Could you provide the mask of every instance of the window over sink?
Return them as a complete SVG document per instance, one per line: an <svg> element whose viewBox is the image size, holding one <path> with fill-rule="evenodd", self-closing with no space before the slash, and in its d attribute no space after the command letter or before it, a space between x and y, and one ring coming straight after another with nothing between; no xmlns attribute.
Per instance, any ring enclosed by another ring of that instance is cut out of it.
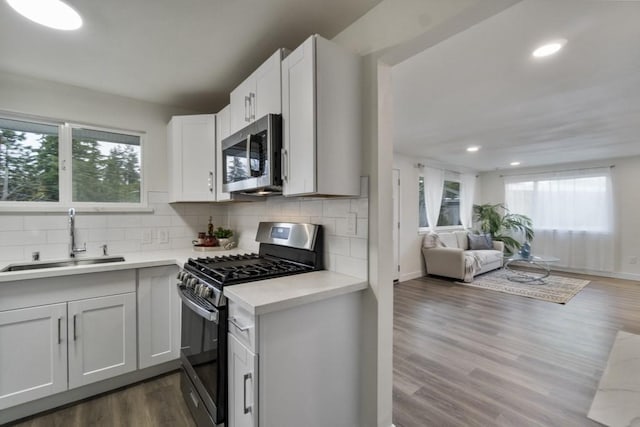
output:
<svg viewBox="0 0 640 427"><path fill-rule="evenodd" d="M0 207L51 207L78 206L132 208L144 206L142 162L143 148L143 134L53 121L11 117L0 117Z"/></svg>

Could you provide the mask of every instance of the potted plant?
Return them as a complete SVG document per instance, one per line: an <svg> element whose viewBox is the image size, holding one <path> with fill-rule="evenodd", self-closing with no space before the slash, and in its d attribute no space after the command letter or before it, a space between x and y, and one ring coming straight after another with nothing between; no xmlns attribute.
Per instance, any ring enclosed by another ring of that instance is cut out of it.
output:
<svg viewBox="0 0 640 427"><path fill-rule="evenodd" d="M484 204L473 206L473 215L474 223L479 224L480 230L491 235L493 240L502 241L505 246L505 250L508 254L512 254L518 251L524 243L528 243L532 241L534 233L531 219L526 215L510 213L508 209L502 204ZM512 236L515 233L522 233L525 241L521 242Z"/></svg>
<svg viewBox="0 0 640 427"><path fill-rule="evenodd" d="M216 237L218 241L220 246L225 248L230 249L231 237L233 236L233 232L231 229L227 229L222 227L218 227L213 233L215 237Z"/></svg>

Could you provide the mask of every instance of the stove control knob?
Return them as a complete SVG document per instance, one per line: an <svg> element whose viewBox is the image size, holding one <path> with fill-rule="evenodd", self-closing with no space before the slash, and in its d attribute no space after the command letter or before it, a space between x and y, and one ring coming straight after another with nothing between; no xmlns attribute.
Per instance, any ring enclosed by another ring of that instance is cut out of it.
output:
<svg viewBox="0 0 640 427"><path fill-rule="evenodd" d="M205 287L201 296L205 298L207 298L211 297L212 293L212 289L208 287Z"/></svg>
<svg viewBox="0 0 640 427"><path fill-rule="evenodd" d="M198 295L200 295L201 290L202 288L202 284L198 283L199 284L196 284L194 288L194 292Z"/></svg>
<svg viewBox="0 0 640 427"><path fill-rule="evenodd" d="M179 281L183 280L182 279L183 273L184 272L180 271L176 274L178 275L176 276Z"/></svg>
<svg viewBox="0 0 640 427"><path fill-rule="evenodd" d="M193 288L197 283L197 279L192 277L188 278L187 278L186 282L186 286L190 288Z"/></svg>

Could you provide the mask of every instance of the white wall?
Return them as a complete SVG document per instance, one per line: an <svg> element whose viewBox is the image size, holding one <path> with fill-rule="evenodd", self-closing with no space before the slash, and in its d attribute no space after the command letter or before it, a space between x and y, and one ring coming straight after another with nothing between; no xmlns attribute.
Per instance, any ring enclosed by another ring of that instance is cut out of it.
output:
<svg viewBox="0 0 640 427"><path fill-rule="evenodd" d="M167 166L166 125L172 115L187 114L194 113L183 109L140 101L120 96L107 94L73 86L66 85L0 72L0 111L26 114L86 124L145 132L145 150L143 162L147 191L167 191Z"/></svg>
<svg viewBox="0 0 640 427"><path fill-rule="evenodd" d="M482 173L479 180L480 194L480 201L488 203L504 203L504 181L500 174L518 174L533 173L543 171L560 171L564 170L615 165L611 171L613 183L615 211L617 222L617 229L614 243L615 253L614 275L620 277L640 280L640 260L634 264L630 262L632 257L640 258L640 198L638 194L638 183L640 183L640 156L626 158L605 160L594 162L573 163L558 165L551 167L522 169L498 172Z"/></svg>

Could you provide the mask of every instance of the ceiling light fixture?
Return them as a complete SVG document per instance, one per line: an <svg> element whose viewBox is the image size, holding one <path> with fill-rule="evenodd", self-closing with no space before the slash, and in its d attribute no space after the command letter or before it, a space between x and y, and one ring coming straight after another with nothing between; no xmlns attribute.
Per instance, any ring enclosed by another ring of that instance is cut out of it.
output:
<svg viewBox="0 0 640 427"><path fill-rule="evenodd" d="M516 161L512 162L509 164L512 166L516 166L520 165L520 162Z"/></svg>
<svg viewBox="0 0 640 427"><path fill-rule="evenodd" d="M7 0L7 2L12 8L25 17L39 24L52 28L60 30L76 30L82 26L82 19L78 13L69 5L59 0Z"/></svg>
<svg viewBox="0 0 640 427"><path fill-rule="evenodd" d="M471 146L467 148L466 151L471 152L476 152L481 148L478 146Z"/></svg>
<svg viewBox="0 0 640 427"><path fill-rule="evenodd" d="M563 39L559 39L542 45L537 48L532 52L532 56L538 58L546 57L554 54L561 50L567 41Z"/></svg>

